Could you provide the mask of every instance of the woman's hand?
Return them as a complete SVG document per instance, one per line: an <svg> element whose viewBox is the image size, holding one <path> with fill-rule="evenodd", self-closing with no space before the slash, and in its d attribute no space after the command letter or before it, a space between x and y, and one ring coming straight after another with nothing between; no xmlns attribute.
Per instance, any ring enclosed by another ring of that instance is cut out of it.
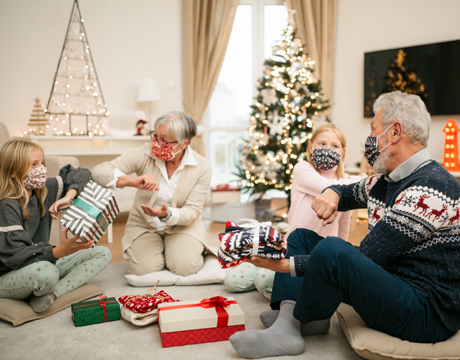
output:
<svg viewBox="0 0 460 360"><path fill-rule="evenodd" d="M278 260L270 259L258 256L252 255L252 256L248 258L247 262L248 262L258 267L260 267L268 269L276 272L285 273L289 273L290 271L290 260L288 259L284 259Z"/></svg>
<svg viewBox="0 0 460 360"><path fill-rule="evenodd" d="M147 174L134 178L132 178L131 182L131 186L142 190L149 191L158 191L159 187L158 182L154 180L154 179L151 175Z"/></svg>
<svg viewBox="0 0 460 360"><path fill-rule="evenodd" d="M145 214L152 216L161 218L167 216L168 212L168 209L166 204L163 204L162 207L155 209L149 206L141 204L142 205L140 205Z"/></svg>
<svg viewBox="0 0 460 360"><path fill-rule="evenodd" d="M59 246L53 248L53 254L56 259L58 259L74 253L80 250L91 248L94 244L94 240L87 242L76 242L81 238L77 237L67 238L68 229L67 228L62 231L61 242Z"/></svg>

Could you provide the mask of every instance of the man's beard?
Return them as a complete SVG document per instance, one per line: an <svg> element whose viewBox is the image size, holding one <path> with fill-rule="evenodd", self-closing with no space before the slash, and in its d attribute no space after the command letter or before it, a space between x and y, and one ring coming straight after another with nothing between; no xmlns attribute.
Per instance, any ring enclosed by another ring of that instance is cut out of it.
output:
<svg viewBox="0 0 460 360"><path fill-rule="evenodd" d="M388 175L389 171L386 165L385 165L388 161L390 153L387 151L382 151L384 152L380 154L374 163L373 168L375 173L379 174Z"/></svg>

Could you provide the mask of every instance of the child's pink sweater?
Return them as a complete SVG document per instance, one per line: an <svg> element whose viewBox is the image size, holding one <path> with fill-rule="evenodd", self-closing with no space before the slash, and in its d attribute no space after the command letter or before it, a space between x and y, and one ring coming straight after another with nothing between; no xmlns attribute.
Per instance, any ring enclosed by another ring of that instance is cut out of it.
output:
<svg viewBox="0 0 460 360"><path fill-rule="evenodd" d="M336 167L326 171L322 171L322 176L306 161L302 161L295 165L293 174L294 178L291 193L291 204L288 215L288 219L290 226L289 233L298 228L306 228L315 232L321 236L325 237L330 236L337 236L345 240L348 239L350 220L350 212L338 212L336 217L332 223L323 227L322 220L318 219L316 213L311 207L314 198L320 194L327 187L334 184L348 184L360 181L362 178L359 176L350 176L346 174L344 178L336 180Z"/></svg>

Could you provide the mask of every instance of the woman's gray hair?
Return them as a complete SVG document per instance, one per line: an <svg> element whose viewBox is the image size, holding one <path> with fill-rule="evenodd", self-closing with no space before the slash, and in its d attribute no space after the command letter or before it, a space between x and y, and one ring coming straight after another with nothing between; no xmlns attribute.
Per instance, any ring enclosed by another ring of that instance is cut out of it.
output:
<svg viewBox="0 0 460 360"><path fill-rule="evenodd" d="M396 91L380 95L374 103L373 108L374 113L377 114L383 107L382 124L385 130L393 121L400 121L403 126L403 131L411 143L416 144L421 144L426 148L428 144L428 140L430 133L430 128L431 118L424 103L419 96L405 93Z"/></svg>
<svg viewBox="0 0 460 360"><path fill-rule="evenodd" d="M154 125L154 129L157 134L158 129L161 125L166 124L168 125L167 130L168 135L176 140L180 143L188 139L189 143L193 137L197 135L197 129L196 124L192 117L184 112L176 111L172 111L161 116L155 121Z"/></svg>

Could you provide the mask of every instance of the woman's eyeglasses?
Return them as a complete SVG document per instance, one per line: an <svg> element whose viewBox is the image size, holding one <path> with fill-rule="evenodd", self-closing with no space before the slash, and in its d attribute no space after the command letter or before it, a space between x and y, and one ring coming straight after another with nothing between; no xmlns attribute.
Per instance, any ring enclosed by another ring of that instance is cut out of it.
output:
<svg viewBox="0 0 460 360"><path fill-rule="evenodd" d="M157 142L160 147L162 148L166 147L166 146L171 144L178 143L178 141L176 141L168 142L163 139L159 138L155 133L155 131L151 131L150 133L150 137L152 141L153 142Z"/></svg>

